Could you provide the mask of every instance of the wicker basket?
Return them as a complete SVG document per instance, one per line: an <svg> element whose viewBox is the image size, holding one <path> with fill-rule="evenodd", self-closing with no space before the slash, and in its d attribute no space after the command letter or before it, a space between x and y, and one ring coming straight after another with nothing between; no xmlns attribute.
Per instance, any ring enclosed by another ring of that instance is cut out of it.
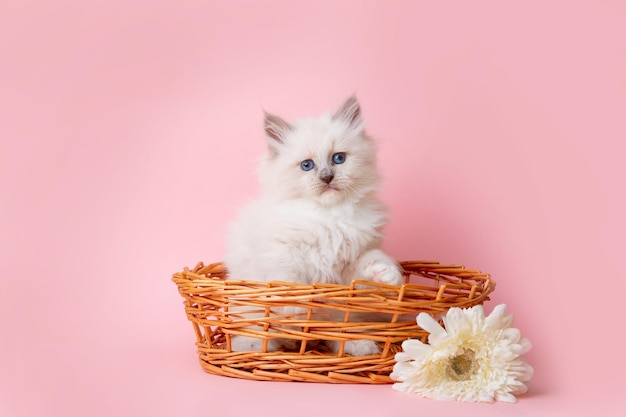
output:
<svg viewBox="0 0 626 417"><path fill-rule="evenodd" d="M353 281L350 286L326 284L306 285L282 282L237 281L229 279L222 263L206 265L199 263L192 271L187 268L172 277L183 299L188 319L192 322L196 337L200 363L208 373L257 380L379 384L393 382L389 377L393 367L395 353L401 350L400 343L409 338L425 339L428 334L416 324L414 316L422 311L434 315L447 311L450 307L469 307L485 302L495 286L489 275L457 265L444 265L436 262L411 261L400 263L407 283L401 286L393 286L365 281ZM353 357L343 352L344 342L358 339L373 340L379 344L382 353L376 355ZM259 351L231 352L231 338L234 334L263 339L263 349ZM267 341L272 338L295 339L299 348L294 351L267 351ZM388 313L386 321L350 321L351 316L367 312ZM319 310L341 312L342 320L332 320L319 316ZM321 341L340 341L339 353L330 352ZM293 306L300 314L287 315L276 312L276 307Z"/></svg>

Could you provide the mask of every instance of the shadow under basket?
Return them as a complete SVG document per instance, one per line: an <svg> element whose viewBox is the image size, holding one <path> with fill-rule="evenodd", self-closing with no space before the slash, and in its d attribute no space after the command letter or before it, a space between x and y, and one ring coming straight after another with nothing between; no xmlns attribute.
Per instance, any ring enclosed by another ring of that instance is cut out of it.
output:
<svg viewBox="0 0 626 417"><path fill-rule="evenodd" d="M230 280L222 263L206 265L200 263L193 268L174 274L173 278L184 301L186 313L193 326L200 362L205 371L214 374L255 380L382 384L393 382L389 376L395 363L394 355L401 350L401 342L410 338L426 341L428 334L416 324L415 316L422 312L435 316L453 307L467 308L485 302L496 286L488 274L455 265L447 265L429 261L400 261L406 283L398 287L367 281L354 281L348 286L329 284L306 285L288 282L265 282ZM345 341L370 340L376 342L380 348L380 354L365 356L352 356L344 352ZM239 336L246 336L260 340L262 347L259 351L232 351L232 338ZM272 339L288 339L293 350L268 351L268 342ZM337 354L326 347L328 340L339 347Z"/></svg>

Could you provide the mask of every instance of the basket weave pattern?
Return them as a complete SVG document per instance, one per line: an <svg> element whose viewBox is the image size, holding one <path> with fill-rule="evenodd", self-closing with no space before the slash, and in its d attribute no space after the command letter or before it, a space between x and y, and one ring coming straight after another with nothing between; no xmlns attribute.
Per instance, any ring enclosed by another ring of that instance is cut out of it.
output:
<svg viewBox="0 0 626 417"><path fill-rule="evenodd" d="M424 312L434 315L445 312L452 307L469 307L485 302L495 286L489 275L457 265L447 265L426 261L410 261L399 263L404 272L406 285L394 286L364 281L353 281L350 286L327 284L306 285L286 282L263 282L230 280L222 263L206 265L200 263L194 268L174 274L173 278L184 301L186 313L194 328L200 363L208 373L257 380L265 380L376 384L393 382L389 377L393 367L395 353L401 350L400 343L409 338L425 340L428 334L415 323L415 315ZM353 340L373 340L381 347L381 354L356 357L344 353L344 342ZM231 350L231 336L245 336L261 339L264 347L259 351L236 352ZM267 344L271 338L290 339L296 347L294 351L268 351ZM377 316L376 321L354 321L362 313L384 313L385 322ZM339 341L339 353L330 352L320 341Z"/></svg>

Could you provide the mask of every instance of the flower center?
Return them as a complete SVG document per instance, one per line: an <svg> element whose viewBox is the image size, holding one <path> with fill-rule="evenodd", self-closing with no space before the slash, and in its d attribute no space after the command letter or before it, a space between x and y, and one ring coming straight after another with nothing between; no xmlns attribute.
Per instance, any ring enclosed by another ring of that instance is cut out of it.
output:
<svg viewBox="0 0 626 417"><path fill-rule="evenodd" d="M475 352L469 349L464 349L461 354L449 358L446 369L446 373L452 380L468 380L474 375L478 367L478 365L475 359Z"/></svg>

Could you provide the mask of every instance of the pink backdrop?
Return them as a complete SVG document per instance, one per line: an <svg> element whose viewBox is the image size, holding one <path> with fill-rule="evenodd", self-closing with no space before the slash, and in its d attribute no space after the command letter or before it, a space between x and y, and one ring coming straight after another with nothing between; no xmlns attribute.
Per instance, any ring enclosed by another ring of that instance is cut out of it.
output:
<svg viewBox="0 0 626 417"><path fill-rule="evenodd" d="M254 415L421 415L624 415L623 393L626 371L622 345L616 340L625 325L619 320L625 286L623 282L626 109L626 6L623 1L449 2L371 1L303 2L6 0L0 3L0 257L1 265L0 416L149 416L242 415L255 409ZM385 248L399 259L431 259L462 264L491 273L498 285L486 310L504 302L516 316L516 324L535 345L527 357L536 370L530 392L517 405L441 403L393 391L390 386L341 386L243 381L204 374L197 362L193 333L170 275L183 267L223 258L225 229L236 209L256 191L254 165L264 146L261 136L262 108L290 117L313 115L334 107L354 91L360 97L370 132L380 140L380 164L385 176L384 198L392 210Z"/></svg>

